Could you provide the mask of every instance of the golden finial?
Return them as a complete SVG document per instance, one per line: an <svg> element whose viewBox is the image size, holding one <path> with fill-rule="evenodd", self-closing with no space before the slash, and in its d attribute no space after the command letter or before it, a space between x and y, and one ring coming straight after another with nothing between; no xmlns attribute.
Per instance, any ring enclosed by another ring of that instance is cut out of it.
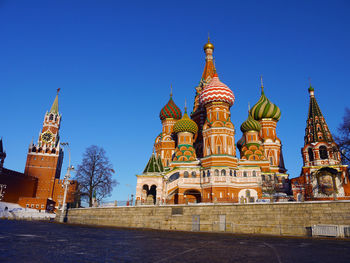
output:
<svg viewBox="0 0 350 263"><path fill-rule="evenodd" d="M203 48L205 49L203 50L210 49L214 50L214 46L211 42L210 44L210 40L209 31L208 34L208 41L204 46Z"/></svg>
<svg viewBox="0 0 350 263"><path fill-rule="evenodd" d="M172 84L170 86L171 91L170 92L170 97L172 97L173 93Z"/></svg>
<svg viewBox="0 0 350 263"><path fill-rule="evenodd" d="M57 89L57 94L59 94L60 88Z"/></svg>
<svg viewBox="0 0 350 263"><path fill-rule="evenodd" d="M250 110L250 102L248 102L248 113Z"/></svg>
<svg viewBox="0 0 350 263"><path fill-rule="evenodd" d="M264 92L263 78L263 75L260 75L261 87L261 91Z"/></svg>
<svg viewBox="0 0 350 263"><path fill-rule="evenodd" d="M187 108L186 97L185 100L185 113L187 113Z"/></svg>

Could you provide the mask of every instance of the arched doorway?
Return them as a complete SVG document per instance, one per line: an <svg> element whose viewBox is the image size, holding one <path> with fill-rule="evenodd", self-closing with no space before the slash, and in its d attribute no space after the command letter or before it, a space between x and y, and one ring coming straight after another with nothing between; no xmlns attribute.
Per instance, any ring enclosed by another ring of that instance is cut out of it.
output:
<svg viewBox="0 0 350 263"><path fill-rule="evenodd" d="M197 190L193 189L189 189L184 192L184 199L189 203L200 203L201 201L201 193Z"/></svg>
<svg viewBox="0 0 350 263"><path fill-rule="evenodd" d="M152 185L149 191L148 196L152 196L153 200L153 204L156 204L157 188L157 187L156 185Z"/></svg>

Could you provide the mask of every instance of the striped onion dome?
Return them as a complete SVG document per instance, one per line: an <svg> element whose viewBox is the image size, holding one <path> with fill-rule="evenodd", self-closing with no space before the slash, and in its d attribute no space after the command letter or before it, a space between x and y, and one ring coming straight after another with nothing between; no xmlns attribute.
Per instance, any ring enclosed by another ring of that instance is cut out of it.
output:
<svg viewBox="0 0 350 263"><path fill-rule="evenodd" d="M245 137L243 136L239 141L238 139L237 146L240 151L241 149L246 142L245 141Z"/></svg>
<svg viewBox="0 0 350 263"><path fill-rule="evenodd" d="M246 121L243 122L240 128L243 133L250 131L258 131L258 133L261 129L261 126L259 122L253 119L253 118L248 112L248 117Z"/></svg>
<svg viewBox="0 0 350 263"><path fill-rule="evenodd" d="M173 127L173 131L176 133L183 132L190 132L194 134L196 134L198 130L198 127L196 123L192 120L191 120L187 114L187 110L185 108L185 112L182 118L175 123Z"/></svg>
<svg viewBox="0 0 350 263"><path fill-rule="evenodd" d="M175 104L172 98L172 96L170 96L170 98L167 104L161 109L160 114L160 119L163 120L167 118L180 119L181 119L182 115L180 108Z"/></svg>
<svg viewBox="0 0 350 263"><path fill-rule="evenodd" d="M231 107L234 103L235 98L233 93L231 89L219 80L217 73L215 73L211 81L204 88L200 96L200 101L204 104L206 104L212 102L227 102Z"/></svg>
<svg viewBox="0 0 350 263"><path fill-rule="evenodd" d="M252 107L250 111L250 115L256 120L260 120L264 118L271 118L277 121L279 120L281 116L281 112L279 108L275 104L271 103L267 97L265 95L263 89L263 85L262 87L261 96L258 102Z"/></svg>

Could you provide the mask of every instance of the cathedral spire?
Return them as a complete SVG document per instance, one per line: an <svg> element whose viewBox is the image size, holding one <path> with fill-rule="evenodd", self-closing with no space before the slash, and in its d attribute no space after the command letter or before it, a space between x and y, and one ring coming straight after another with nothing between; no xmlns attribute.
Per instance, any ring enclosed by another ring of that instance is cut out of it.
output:
<svg viewBox="0 0 350 263"><path fill-rule="evenodd" d="M60 89L57 89L57 94L50 110L50 113L53 113L58 114L58 96Z"/></svg>
<svg viewBox="0 0 350 263"><path fill-rule="evenodd" d="M213 54L214 46L210 41L209 34L208 37L208 41L204 46L203 48L206 55L206 62L202 76L202 81L208 83L213 76L214 74L215 67L214 63Z"/></svg>
<svg viewBox="0 0 350 263"><path fill-rule="evenodd" d="M308 89L310 96L309 108L308 112L307 125L305 132L305 144L310 143L321 142L319 141L333 142L333 139L326 122L314 95L314 88L310 85Z"/></svg>

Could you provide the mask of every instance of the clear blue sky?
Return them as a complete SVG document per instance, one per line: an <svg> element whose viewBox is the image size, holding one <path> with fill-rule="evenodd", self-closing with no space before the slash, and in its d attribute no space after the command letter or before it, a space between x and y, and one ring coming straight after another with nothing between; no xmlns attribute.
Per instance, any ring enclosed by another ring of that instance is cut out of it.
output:
<svg viewBox="0 0 350 263"><path fill-rule="evenodd" d="M70 142L73 164L79 164L85 148L93 144L104 147L116 171L115 177L120 183L109 200L126 200L129 193L135 192L136 180L135 175L142 172L151 153L155 137L162 130L158 112L168 100L171 82L174 90L174 101L183 109L185 97L191 110L194 97L194 88L199 82L204 66L204 54L202 49L209 30L215 49L216 66L221 80L232 89L237 99L231 110L233 122L237 129L236 142L241 138L240 126L247 116L247 105L256 103L260 96L259 75L264 74L265 92L269 99L281 108L282 115L277 132L282 141L285 162L291 177L299 176L302 164L300 150L302 146L309 99L307 91L309 76L312 80L317 99L332 133L336 132L349 100L350 68L350 1L144 1L70 1L32 1L0 0L0 79L1 95L0 134L3 138L7 155L5 167L20 171L24 170L27 148L32 138L37 140L45 112L51 107L57 88L61 88L59 105L63 118L61 129L61 140ZM68 158L66 154L62 175L66 170Z"/></svg>

